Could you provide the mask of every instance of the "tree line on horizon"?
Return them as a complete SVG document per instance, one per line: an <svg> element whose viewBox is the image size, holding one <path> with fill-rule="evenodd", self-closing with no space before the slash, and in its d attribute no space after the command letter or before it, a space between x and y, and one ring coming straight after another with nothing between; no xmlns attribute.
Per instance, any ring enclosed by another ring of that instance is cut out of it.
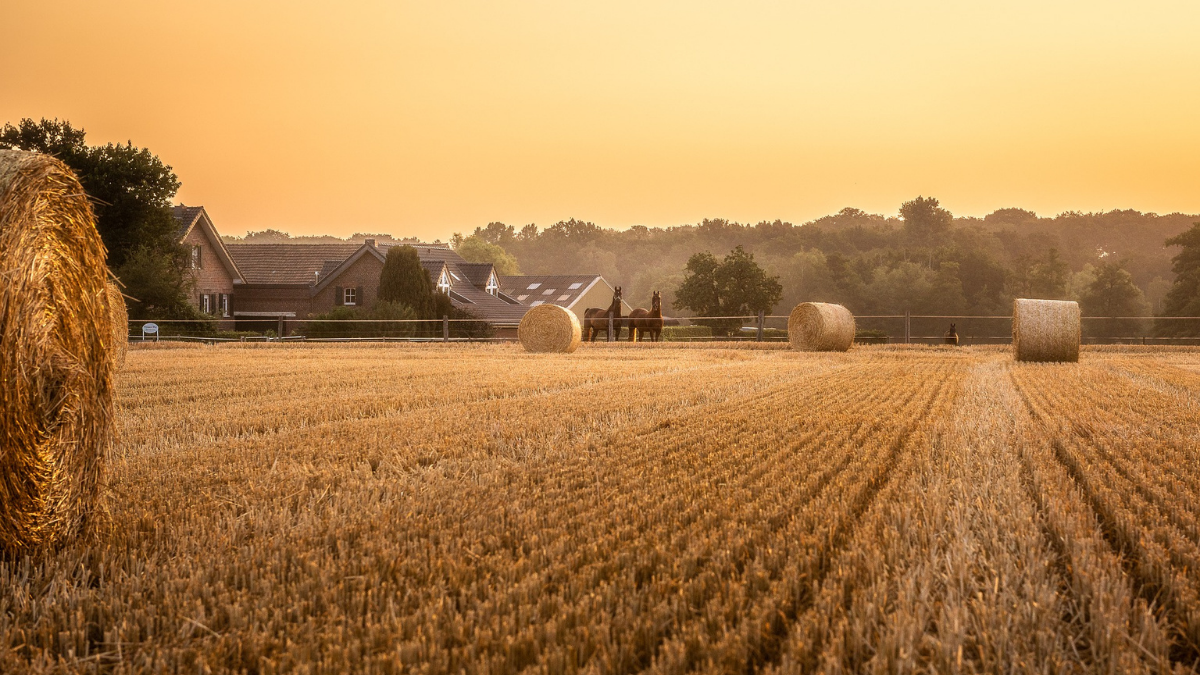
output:
<svg viewBox="0 0 1200 675"><path fill-rule="evenodd" d="M982 218L954 216L933 197L919 197L901 204L897 218L851 208L799 225L777 220L748 224L709 218L697 224L663 228L637 226L621 231L572 218L541 230L530 224L519 229L497 221L478 228L469 236L455 235L456 246L481 261L503 254L526 274L597 273L625 289L627 300L636 305L645 302L655 289L663 292L664 304L681 316L706 314L689 293L689 281L720 254L744 257L781 285L770 307L781 314L803 301L836 302L860 315L899 314L998 316L1010 314L1014 297L1078 300L1085 316L1112 317L1200 316L1200 215L1160 215L1129 210L1100 213L1067 212L1049 219L1018 208L1000 209ZM1150 326L1147 321L1115 321L1086 328L1094 335L1137 334ZM1200 327L1158 322L1154 330L1160 334L1200 334Z"/></svg>

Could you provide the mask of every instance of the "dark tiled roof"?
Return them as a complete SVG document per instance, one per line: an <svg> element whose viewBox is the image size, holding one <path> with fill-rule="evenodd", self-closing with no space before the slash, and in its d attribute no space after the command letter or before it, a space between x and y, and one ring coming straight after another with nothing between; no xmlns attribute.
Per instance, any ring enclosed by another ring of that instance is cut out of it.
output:
<svg viewBox="0 0 1200 675"><path fill-rule="evenodd" d="M599 275L590 275L549 275L503 276L499 279L501 291L526 305L541 304L553 304L567 308L596 282L607 285ZM581 311L586 308L572 308Z"/></svg>
<svg viewBox="0 0 1200 675"><path fill-rule="evenodd" d="M494 267L493 263L480 263L460 262L457 266L464 274L469 281L476 286L485 287Z"/></svg>
<svg viewBox="0 0 1200 675"><path fill-rule="evenodd" d="M427 271L432 282L436 284L442 270L446 265L445 261L435 260L430 260L422 259L421 262L422 267Z"/></svg>
<svg viewBox="0 0 1200 675"><path fill-rule="evenodd" d="M452 299L456 306L469 312L475 317L492 324L516 326L530 308L525 305L518 304L514 305L506 302L469 283L462 283L452 286Z"/></svg>
<svg viewBox="0 0 1200 675"><path fill-rule="evenodd" d="M172 206L172 211L178 225L178 236L182 238L203 210L203 206L197 206L191 207L183 205Z"/></svg>
<svg viewBox="0 0 1200 675"><path fill-rule="evenodd" d="M334 269L360 248L361 244L227 244L226 247L247 282L251 284L312 284L317 278L316 272L321 272L321 280L333 269L326 266L330 262L335 262Z"/></svg>

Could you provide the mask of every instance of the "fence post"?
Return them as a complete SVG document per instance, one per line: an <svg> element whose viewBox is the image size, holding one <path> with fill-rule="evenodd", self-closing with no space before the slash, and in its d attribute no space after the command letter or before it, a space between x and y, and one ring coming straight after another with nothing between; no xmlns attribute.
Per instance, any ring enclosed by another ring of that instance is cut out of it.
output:
<svg viewBox="0 0 1200 675"><path fill-rule="evenodd" d="M757 342L762 342L764 337L764 333L765 313L762 309L758 312L757 327Z"/></svg>
<svg viewBox="0 0 1200 675"><path fill-rule="evenodd" d="M911 336L910 315L910 311L906 309L905 314L905 345L910 343Z"/></svg>
<svg viewBox="0 0 1200 675"><path fill-rule="evenodd" d="M443 315L442 325L443 331L443 341L448 343L449 337L449 332L448 315Z"/></svg>
<svg viewBox="0 0 1200 675"><path fill-rule="evenodd" d="M277 336L282 338L284 334L284 317L280 315L277 319Z"/></svg>
<svg viewBox="0 0 1200 675"><path fill-rule="evenodd" d="M607 335L607 341L611 343L614 339L614 317L610 312L608 316Z"/></svg>

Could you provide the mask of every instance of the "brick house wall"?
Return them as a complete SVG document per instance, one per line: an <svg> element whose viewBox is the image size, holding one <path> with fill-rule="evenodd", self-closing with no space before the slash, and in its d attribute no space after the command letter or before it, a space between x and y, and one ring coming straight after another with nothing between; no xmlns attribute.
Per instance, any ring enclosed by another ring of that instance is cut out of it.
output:
<svg viewBox="0 0 1200 675"><path fill-rule="evenodd" d="M384 263L369 253L362 256L334 278L331 283L312 297L311 312L315 314L327 313L341 304L335 300L339 288L356 288L360 296L355 303L359 307L371 307L377 299L379 281Z"/></svg>
<svg viewBox="0 0 1200 675"><path fill-rule="evenodd" d="M235 309L233 278L219 259L213 244L206 235L203 227L198 222L181 242L190 251L189 265L192 278L194 283L192 300L197 309L203 309L203 297L209 296L209 314L218 318L217 327L222 330L232 330L234 325L233 314ZM190 252L198 246L199 254ZM222 297L226 304L223 312Z"/></svg>

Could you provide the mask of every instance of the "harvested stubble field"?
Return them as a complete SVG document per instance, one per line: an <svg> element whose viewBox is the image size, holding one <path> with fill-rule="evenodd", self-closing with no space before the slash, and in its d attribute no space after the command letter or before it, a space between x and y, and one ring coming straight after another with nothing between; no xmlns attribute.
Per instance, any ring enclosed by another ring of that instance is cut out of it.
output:
<svg viewBox="0 0 1200 675"><path fill-rule="evenodd" d="M528 355L513 346L287 346L132 350L118 384L122 440L107 475L111 517L97 545L78 545L45 560L0 563L0 670L512 672L850 671L1117 672L1193 670L1200 654L1200 350L1085 349L1079 364L1016 364L1004 349L864 348L837 354L661 345L586 346L572 355Z"/></svg>

